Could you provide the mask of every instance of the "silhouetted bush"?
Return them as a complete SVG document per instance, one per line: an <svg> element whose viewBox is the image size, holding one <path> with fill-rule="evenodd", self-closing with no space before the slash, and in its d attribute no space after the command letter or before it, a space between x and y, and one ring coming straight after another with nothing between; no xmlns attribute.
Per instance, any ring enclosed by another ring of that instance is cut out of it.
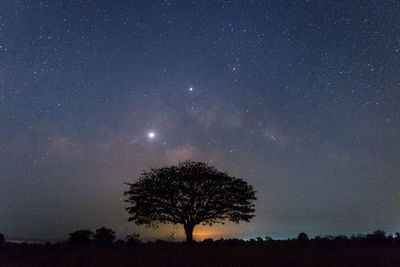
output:
<svg viewBox="0 0 400 267"><path fill-rule="evenodd" d="M321 242L323 240L318 234L316 237L315 236L313 240L316 242Z"/></svg>
<svg viewBox="0 0 400 267"><path fill-rule="evenodd" d="M309 241L309 238L307 234L303 232L302 232L298 234L297 240L300 242L304 242L302 243Z"/></svg>
<svg viewBox="0 0 400 267"><path fill-rule="evenodd" d="M387 241L387 239L385 231L381 230L377 230L373 232L373 240L377 243L383 243Z"/></svg>
<svg viewBox="0 0 400 267"><path fill-rule="evenodd" d="M201 243L206 246L210 246L214 244L214 240L211 238L206 238L208 239L204 239Z"/></svg>
<svg viewBox="0 0 400 267"><path fill-rule="evenodd" d="M400 242L400 233L398 232L396 232L395 236L395 240L398 242Z"/></svg>
<svg viewBox="0 0 400 267"><path fill-rule="evenodd" d="M267 243L271 243L273 241L272 237L266 236L265 239L266 244Z"/></svg>
<svg viewBox="0 0 400 267"><path fill-rule="evenodd" d="M3 245L6 241L4 235L0 233L0 245Z"/></svg>
<svg viewBox="0 0 400 267"><path fill-rule="evenodd" d="M126 245L130 246L134 246L139 244L141 241L140 242L139 237L140 235L136 233L134 233L130 235L127 235L125 239L126 243Z"/></svg>
<svg viewBox="0 0 400 267"><path fill-rule="evenodd" d="M112 229L104 227L100 227L102 228L97 229L94 235L94 241L96 245L104 247L109 246L111 246L113 242L116 238L115 233Z"/></svg>
<svg viewBox="0 0 400 267"><path fill-rule="evenodd" d="M392 244L396 241L395 240L391 234L387 236L387 239L388 243Z"/></svg>
<svg viewBox="0 0 400 267"><path fill-rule="evenodd" d="M78 230L69 234L70 236L67 242L69 245L76 246L86 246L90 244L92 240L93 232L89 230Z"/></svg>

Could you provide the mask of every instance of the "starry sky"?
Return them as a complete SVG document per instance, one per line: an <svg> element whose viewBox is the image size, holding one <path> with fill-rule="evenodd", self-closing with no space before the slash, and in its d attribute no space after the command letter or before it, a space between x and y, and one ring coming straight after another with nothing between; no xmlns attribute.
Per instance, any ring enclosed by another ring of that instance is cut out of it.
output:
<svg viewBox="0 0 400 267"><path fill-rule="evenodd" d="M84 228L112 227L121 237L136 230L144 238L166 238L171 232L183 237L183 228L170 226L151 231L128 222L123 195L126 182L134 182L141 170L173 164L186 159L206 162L233 176L245 179L257 189L256 216L251 223L195 229L194 238L271 236L275 238L293 237L303 230L310 235L366 233L379 228L389 232L400 231L400 2L383 0L233 1L176 1L172 0L142 1L54 1L2 0L0 7L0 231L7 237L19 239L66 239L69 232Z"/></svg>

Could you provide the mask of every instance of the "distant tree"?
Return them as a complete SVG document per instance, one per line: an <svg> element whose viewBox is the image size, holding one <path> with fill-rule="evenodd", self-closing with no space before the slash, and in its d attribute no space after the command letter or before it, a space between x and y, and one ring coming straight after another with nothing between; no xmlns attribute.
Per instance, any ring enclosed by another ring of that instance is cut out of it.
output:
<svg viewBox="0 0 400 267"><path fill-rule="evenodd" d="M214 241L212 238L206 238L208 239L204 239L202 242L202 244L207 245L205 246L209 246L213 245Z"/></svg>
<svg viewBox="0 0 400 267"><path fill-rule="evenodd" d="M374 237L378 240L384 240L386 239L386 235L385 231L381 230L375 230L373 233Z"/></svg>
<svg viewBox="0 0 400 267"><path fill-rule="evenodd" d="M325 240L320 236L318 235L314 237L313 242L315 242L315 244L322 245L322 244L326 242L324 242Z"/></svg>
<svg viewBox="0 0 400 267"><path fill-rule="evenodd" d="M70 236L67 242L69 245L78 246L85 246L90 244L92 239L93 233L92 231L88 230L78 230L69 234Z"/></svg>
<svg viewBox="0 0 400 267"><path fill-rule="evenodd" d="M269 236L266 236L265 238L265 242L268 243L269 243L273 242L273 238Z"/></svg>
<svg viewBox="0 0 400 267"><path fill-rule="evenodd" d="M308 235L306 233L302 232L298 234L297 240L300 242L307 242L309 239Z"/></svg>
<svg viewBox="0 0 400 267"><path fill-rule="evenodd" d="M324 238L325 239L330 241L334 240L335 237L331 235L325 235Z"/></svg>
<svg viewBox="0 0 400 267"><path fill-rule="evenodd" d="M359 244L365 242L366 236L362 234L358 234L354 235L354 234L350 237L350 241L354 244Z"/></svg>
<svg viewBox="0 0 400 267"><path fill-rule="evenodd" d="M386 233L382 230L376 230L371 234L367 234L366 237L366 241L372 243L381 243L386 241Z"/></svg>
<svg viewBox="0 0 400 267"><path fill-rule="evenodd" d="M249 241L249 245L251 246L255 246L257 244L255 239L253 238L252 237Z"/></svg>
<svg viewBox="0 0 400 267"><path fill-rule="evenodd" d="M116 238L115 233L112 229L104 227L100 227L102 228L97 229L94 235L94 241L97 245L102 246L110 246Z"/></svg>
<svg viewBox="0 0 400 267"><path fill-rule="evenodd" d="M6 241L4 236L1 232L0 234L0 245L3 245Z"/></svg>
<svg viewBox="0 0 400 267"><path fill-rule="evenodd" d="M334 240L337 244L347 244L349 240L349 238L347 236L343 235L339 235L335 237Z"/></svg>
<svg viewBox="0 0 400 267"><path fill-rule="evenodd" d="M127 245L132 246L133 246L141 242L139 239L139 237L140 235L136 233L132 233L134 234L127 235L125 240Z"/></svg>
<svg viewBox="0 0 400 267"><path fill-rule="evenodd" d="M250 221L254 216L254 202L256 198L254 189L243 180L229 176L204 163L198 162L186 161L175 166L160 168L154 168L149 171L144 171L137 182L128 184L130 188L125 192L126 200L131 205L126 209L130 215L129 221L133 221L139 225L143 224L149 227L156 227L161 223L183 224L187 242L192 242L193 238L192 234L195 226L199 224L206 224L223 223L227 220L237 223L241 221Z"/></svg>
<svg viewBox="0 0 400 267"><path fill-rule="evenodd" d="M264 241L262 237L256 237L257 246L258 245L260 246L264 244Z"/></svg>
<svg viewBox="0 0 400 267"><path fill-rule="evenodd" d="M394 238L397 243L400 242L400 233L398 232L395 233L395 238Z"/></svg>

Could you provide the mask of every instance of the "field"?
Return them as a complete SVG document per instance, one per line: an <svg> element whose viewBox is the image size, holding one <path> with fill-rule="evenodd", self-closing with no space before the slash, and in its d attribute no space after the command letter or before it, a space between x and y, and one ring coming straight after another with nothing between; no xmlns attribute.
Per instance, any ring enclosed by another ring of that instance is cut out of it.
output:
<svg viewBox="0 0 400 267"><path fill-rule="evenodd" d="M94 246L80 248L64 246L24 245L13 245L0 248L0 266L17 266L341 266L400 266L400 246L379 245L347 246L319 247L309 246L285 247L199 247L171 246L151 246L98 248Z"/></svg>

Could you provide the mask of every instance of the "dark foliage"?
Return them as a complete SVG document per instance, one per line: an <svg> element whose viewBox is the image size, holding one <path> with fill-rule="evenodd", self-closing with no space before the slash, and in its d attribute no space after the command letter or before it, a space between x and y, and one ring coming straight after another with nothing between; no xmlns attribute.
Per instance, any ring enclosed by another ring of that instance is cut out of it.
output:
<svg viewBox="0 0 400 267"><path fill-rule="evenodd" d="M141 241L139 239L139 234L135 233L134 233L130 235L127 235L125 240L126 244L126 245L130 246L134 246L139 244Z"/></svg>
<svg viewBox="0 0 400 267"><path fill-rule="evenodd" d="M183 224L185 230L187 241L191 243L193 228L199 224L205 224L222 223L227 220L237 223L241 221L250 221L254 216L254 211L255 192L251 186L241 179L231 177L204 163L198 162L186 161L176 166L165 167L143 172L137 182L129 184L129 190L125 192L126 200L130 205L127 209L130 215L129 220L139 224L156 227L161 223Z"/></svg>
<svg viewBox="0 0 400 267"><path fill-rule="evenodd" d="M105 247L106 246L111 246L114 240L116 239L115 232L111 229L104 227L100 227L102 228L97 229L94 235L94 241L96 245Z"/></svg>
<svg viewBox="0 0 400 267"><path fill-rule="evenodd" d="M1 232L0 234L0 245L3 245L6 241L4 236Z"/></svg>
<svg viewBox="0 0 400 267"><path fill-rule="evenodd" d="M119 239L114 242L114 246L119 247L124 247L126 244L127 243L123 240Z"/></svg>
<svg viewBox="0 0 400 267"><path fill-rule="evenodd" d="M297 238L286 240L274 240L270 238L257 238L247 241L239 239L221 239L217 240L207 239L202 242L194 242L189 248L185 243L160 241L139 243L134 247L126 246L122 239L119 245L115 245L111 247L99 248L95 246L76 247L66 246L61 243L43 245L37 244L20 244L6 243L0 250L0 266L7 266L140 266L189 266L193 267L204 266L326 266L344 266L348 267L367 266L400 266L400 239L384 235L380 232L367 235L357 235L350 238L342 235L338 236L329 236L309 238L307 242L302 242Z"/></svg>
<svg viewBox="0 0 400 267"><path fill-rule="evenodd" d="M307 242L309 239L308 235L306 233L303 232L299 233L299 234L297 238L299 242Z"/></svg>
<svg viewBox="0 0 400 267"><path fill-rule="evenodd" d="M70 236L67 242L69 245L76 246L86 246L90 244L92 239L93 233L92 231L88 230L78 230L74 232L69 234Z"/></svg>

